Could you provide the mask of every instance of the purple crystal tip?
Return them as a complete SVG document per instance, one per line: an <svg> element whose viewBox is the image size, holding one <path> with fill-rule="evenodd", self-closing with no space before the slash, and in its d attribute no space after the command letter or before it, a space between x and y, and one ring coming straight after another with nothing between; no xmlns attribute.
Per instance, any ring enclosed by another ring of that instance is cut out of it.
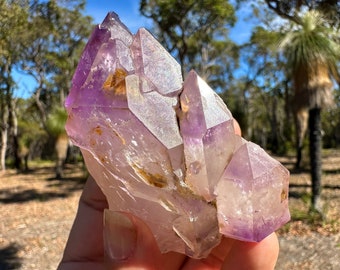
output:
<svg viewBox="0 0 340 270"><path fill-rule="evenodd" d="M152 231L162 252L175 251L197 258L206 257L214 247L220 243L222 235L246 241L259 241L289 221L288 196L289 172L261 148L235 134L233 116L217 94L192 70L183 83L180 66L147 30L141 29L134 36L112 11L92 34L81 57L73 79L73 83L65 105L69 114L66 129L73 143L80 147L89 171L103 191L112 210L129 212L145 221Z"/></svg>

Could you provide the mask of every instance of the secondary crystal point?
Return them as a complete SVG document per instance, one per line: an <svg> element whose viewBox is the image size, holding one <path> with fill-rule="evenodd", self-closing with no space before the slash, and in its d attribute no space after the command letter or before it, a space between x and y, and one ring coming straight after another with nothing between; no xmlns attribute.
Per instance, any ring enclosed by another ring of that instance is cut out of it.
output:
<svg viewBox="0 0 340 270"><path fill-rule="evenodd" d="M155 42L154 38L146 29L142 28L138 30L131 47L131 51L135 61L134 61L136 68L136 73L140 75L144 75L153 85L156 91L163 95L177 96L182 87L182 78L180 65L175 60L159 43Z"/></svg>
<svg viewBox="0 0 340 270"><path fill-rule="evenodd" d="M215 199L214 192L215 187L234 151L235 144L234 142L236 137L233 126L233 119L231 114L219 96L192 70L185 80L183 90L180 96L180 100L182 112L179 118L179 123L184 147L186 171L186 181L195 193L204 197L207 201L211 201Z"/></svg>
<svg viewBox="0 0 340 270"><path fill-rule="evenodd" d="M290 219L287 197L288 191L288 171L278 162L272 158L262 149L257 145L250 142L246 142L235 152L216 188L218 216L220 227L220 232L226 236L245 241L260 241L272 232L276 230Z"/></svg>
<svg viewBox="0 0 340 270"><path fill-rule="evenodd" d="M103 22L94 31L82 55L73 79L72 88L65 104L69 115L66 129L73 143L80 147L89 171L105 194L111 210L129 212L145 221L151 230L162 252L175 251L196 258L206 257L214 247L220 243L222 235L247 241L259 241L289 220L288 199L288 182L289 172L279 163L267 155L263 149L234 134L232 115L218 95L192 70L183 84L180 66L162 46L143 28L134 36L121 22L116 14L110 12Z"/></svg>

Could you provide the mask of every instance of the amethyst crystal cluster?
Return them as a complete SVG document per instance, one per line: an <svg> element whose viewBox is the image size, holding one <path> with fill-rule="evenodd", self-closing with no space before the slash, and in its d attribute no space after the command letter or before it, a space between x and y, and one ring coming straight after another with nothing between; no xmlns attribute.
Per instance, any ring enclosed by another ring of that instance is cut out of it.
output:
<svg viewBox="0 0 340 270"><path fill-rule="evenodd" d="M248 241L259 241L280 227L290 219L288 207L288 184L289 172L278 162L265 153L259 146L245 140L234 133L233 118L222 99L192 70L183 83L180 66L162 46L143 27L133 36L115 13L109 13L103 22L94 31L82 55L73 79L73 85L66 102L66 107L69 115L66 128L71 139L82 151L88 169L106 196L111 210L130 212L145 221L152 231L162 252L175 251L197 258L205 257L220 241L222 236Z"/></svg>

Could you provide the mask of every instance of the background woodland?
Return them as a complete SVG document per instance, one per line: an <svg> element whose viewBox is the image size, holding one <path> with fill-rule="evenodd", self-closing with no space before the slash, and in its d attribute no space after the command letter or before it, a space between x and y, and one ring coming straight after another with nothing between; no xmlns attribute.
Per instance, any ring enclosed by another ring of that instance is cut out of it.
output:
<svg viewBox="0 0 340 270"><path fill-rule="evenodd" d="M295 169L309 168L312 185L312 207L321 211L319 199L322 182L322 148L339 148L340 142L340 47L340 5L338 1L260 1L190 0L186 1L172 0L140 0L140 14L152 20L152 25L149 29L181 65L184 76L189 70L194 69L218 92L240 124L245 138L254 142L276 155L296 155ZM94 27L92 18L84 14L86 0L55 1L23 0L0 0L0 170L14 167L19 170L28 170L28 159L56 159L56 177L62 177L62 167L72 148L64 130L66 115L63 105L71 85L72 77L81 53ZM250 40L242 44L230 38L230 31L240 19L248 20L252 26ZM35 81L34 87L20 88L17 73L29 76ZM250 18L238 18L237 11L246 7L252 11ZM23 92L27 98L16 95Z"/></svg>

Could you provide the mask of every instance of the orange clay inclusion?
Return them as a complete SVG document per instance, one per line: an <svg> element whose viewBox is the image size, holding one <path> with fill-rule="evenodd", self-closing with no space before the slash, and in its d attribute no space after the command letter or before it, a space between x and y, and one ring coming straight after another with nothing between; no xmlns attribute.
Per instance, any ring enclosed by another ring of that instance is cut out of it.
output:
<svg viewBox="0 0 340 270"><path fill-rule="evenodd" d="M97 127L93 128L93 131L99 135L102 135L102 131L103 132L100 126L95 126Z"/></svg>
<svg viewBox="0 0 340 270"><path fill-rule="evenodd" d="M135 170L142 178L147 183L153 186L157 187L162 188L167 186L167 182L166 179L159 174L152 174L147 172L143 169L135 165L133 165L133 167Z"/></svg>
<svg viewBox="0 0 340 270"><path fill-rule="evenodd" d="M115 93L113 94L120 95L125 95L126 91L125 81L125 77L128 75L126 71L123 69L117 68L114 73L109 75L103 85L103 89L107 91L111 91Z"/></svg>

